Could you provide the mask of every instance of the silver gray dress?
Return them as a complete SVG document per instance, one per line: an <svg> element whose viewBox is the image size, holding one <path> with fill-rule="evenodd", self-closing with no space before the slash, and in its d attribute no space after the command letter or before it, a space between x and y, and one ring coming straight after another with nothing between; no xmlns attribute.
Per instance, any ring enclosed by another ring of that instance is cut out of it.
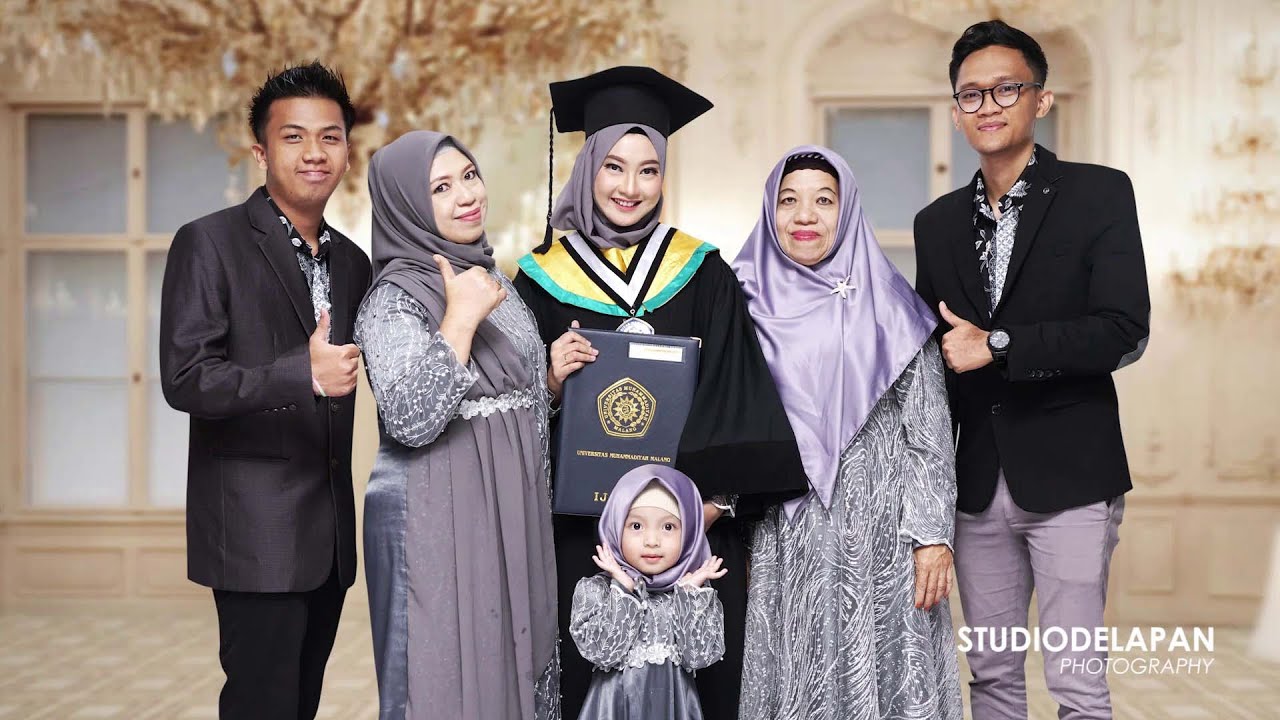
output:
<svg viewBox="0 0 1280 720"><path fill-rule="evenodd" d="M366 493L363 542L382 720L441 718L464 720L559 718L559 672L555 654L555 570L550 521L545 351L530 314L504 276L495 270L490 275L507 289L507 298L489 317L527 362L527 387L483 386L474 368L463 367L421 304L398 286L384 281L371 292L359 311L354 335L363 352L379 414L381 443ZM531 597L549 597L551 617L531 617ZM549 661L537 661L538 634L549 651ZM531 422L516 416L532 413Z"/></svg>
<svg viewBox="0 0 1280 720"><path fill-rule="evenodd" d="M715 590L708 585L691 590L679 585L667 592L648 593L641 581L633 592L605 575L593 575L578 581L573 598L570 632L583 658L596 666L579 720L699 720L703 717L692 673L719 660L724 652L724 630L723 609Z"/></svg>
<svg viewBox="0 0 1280 720"><path fill-rule="evenodd" d="M953 542L955 486L951 431L941 358L935 341L930 340L880 401L842 456L831 506L825 509L812 491L793 520L780 507L771 509L755 529L740 718L779 720L961 720L962 710L956 648L947 601L927 611L914 608L914 547Z"/></svg>

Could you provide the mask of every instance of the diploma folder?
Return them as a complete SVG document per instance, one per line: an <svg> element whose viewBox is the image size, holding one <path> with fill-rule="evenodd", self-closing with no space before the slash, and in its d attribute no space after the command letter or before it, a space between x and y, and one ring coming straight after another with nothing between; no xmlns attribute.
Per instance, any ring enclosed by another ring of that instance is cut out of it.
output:
<svg viewBox="0 0 1280 720"><path fill-rule="evenodd" d="M697 382L701 340L694 338L577 329L599 352L595 360L572 374L564 382L557 440L552 512L560 514L599 516L613 486L624 473L643 464L673 465Z"/></svg>

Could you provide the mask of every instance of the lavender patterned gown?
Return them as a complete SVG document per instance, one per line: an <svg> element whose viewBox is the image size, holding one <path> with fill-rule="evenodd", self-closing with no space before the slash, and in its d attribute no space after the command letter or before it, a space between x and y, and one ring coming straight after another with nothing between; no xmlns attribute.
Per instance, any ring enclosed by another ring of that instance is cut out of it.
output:
<svg viewBox="0 0 1280 720"><path fill-rule="evenodd" d="M792 521L780 507L770 510L755 531L748 609L744 677L739 716L745 720L961 720L962 712L956 648L947 601L927 611L914 608L914 546L953 542L956 491L950 422L940 354L936 342L931 339L877 404L860 432L843 452L831 506L825 509L813 492Z"/></svg>
<svg viewBox="0 0 1280 720"><path fill-rule="evenodd" d="M550 521L545 350L531 316L506 278L496 270L489 274L507 290L507 298L487 318L506 336L524 359L524 379L502 378L489 387L473 369L462 366L422 305L396 285L384 281L371 292L357 316L355 337L363 352L379 413L381 443L365 497L364 550L382 720L449 718L456 720L556 720L559 716L559 668L553 651L540 662L537 647L555 649L555 570ZM530 598L549 598L550 617L532 617Z"/></svg>

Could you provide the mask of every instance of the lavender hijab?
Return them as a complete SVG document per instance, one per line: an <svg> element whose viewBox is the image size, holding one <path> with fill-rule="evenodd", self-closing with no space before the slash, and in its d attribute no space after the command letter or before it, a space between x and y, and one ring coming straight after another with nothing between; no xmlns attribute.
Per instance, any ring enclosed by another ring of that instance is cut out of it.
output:
<svg viewBox="0 0 1280 720"><path fill-rule="evenodd" d="M621 568L634 579L644 581L649 592L661 592L670 590L680 578L698 568L710 558L711 552L704 530L703 505L700 495L692 480L675 468L654 464L646 464L629 471L620 478L609 495L602 513L598 528L601 541L611 552ZM653 577L646 576L627 563L622 554L621 537L624 523L635 500L653 481L660 483L676 498L680 509L682 532L681 556L674 566Z"/></svg>
<svg viewBox="0 0 1280 720"><path fill-rule="evenodd" d="M604 127L588 137L584 146L576 158L570 179L558 198L551 220L552 227L566 231L573 230L600 249L632 247L647 237L659 223L663 204L661 199L650 214L633 226L620 228L612 224L595 206L593 190L595 178L613 147L623 136L634 130L640 130L651 141L656 149L660 168L665 173L667 139L660 133L647 125L631 123Z"/></svg>
<svg viewBox="0 0 1280 720"><path fill-rule="evenodd" d="M761 345L794 432L812 491L826 507L830 506L841 455L865 423L875 405L920 350L936 326L936 317L883 253L864 214L852 169L840 155L825 147L803 146L790 150L767 177L761 218L732 265L744 290ZM810 268L785 255L777 235L776 204L787 159L805 153L817 153L838 171L839 211L834 244L826 257ZM784 504L789 517L793 517L808 499L807 495ZM841 280L853 287L842 296L836 289Z"/></svg>

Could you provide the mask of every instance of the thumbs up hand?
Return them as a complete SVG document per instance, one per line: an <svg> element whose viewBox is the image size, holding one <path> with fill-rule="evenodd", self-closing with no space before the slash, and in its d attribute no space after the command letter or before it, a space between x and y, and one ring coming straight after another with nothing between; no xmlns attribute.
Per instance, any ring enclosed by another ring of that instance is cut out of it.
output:
<svg viewBox="0 0 1280 720"><path fill-rule="evenodd" d="M441 274L445 292L445 311L439 325L439 331L454 351L457 361L464 366L469 362L472 342L480 324L508 297L505 288L482 267L474 266L461 273L456 273L447 259L437 254L433 258Z"/></svg>
<svg viewBox="0 0 1280 720"><path fill-rule="evenodd" d="M958 373L962 373L978 369L992 362L993 358L987 343L988 332L951 312L944 302L939 302L939 311L942 319L953 328L946 332L942 338L941 351L944 360L949 368Z"/></svg>
<svg viewBox="0 0 1280 720"><path fill-rule="evenodd" d="M506 297L506 290L490 276L484 268L478 266L472 267L460 274L456 274L447 259L440 255L434 255L433 259L440 271L444 281L446 302L445 318L453 325L474 331L480 324Z"/></svg>
<svg viewBox="0 0 1280 720"><path fill-rule="evenodd" d="M359 348L353 344L338 346L332 345L329 340L331 321L327 309L321 309L321 313L315 330L309 339L309 348L312 377L326 396L335 397L344 396L353 392L357 381L358 361L360 354Z"/></svg>

